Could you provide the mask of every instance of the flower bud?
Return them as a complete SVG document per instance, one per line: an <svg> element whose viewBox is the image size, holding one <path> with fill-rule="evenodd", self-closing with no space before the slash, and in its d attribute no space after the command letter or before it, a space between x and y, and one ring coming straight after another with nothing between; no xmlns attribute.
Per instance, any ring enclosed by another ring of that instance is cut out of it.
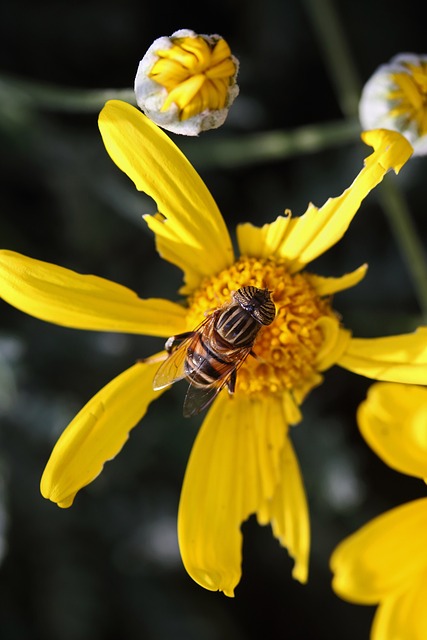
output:
<svg viewBox="0 0 427 640"><path fill-rule="evenodd" d="M183 29L173 33L171 37L161 37L155 40L139 64L135 80L135 89L137 104L146 115L159 126L174 133L193 136L203 131L221 126L226 118L230 107L239 92L239 88L236 82L239 62L232 54L226 41L219 35L199 35L188 29Z"/></svg>
<svg viewBox="0 0 427 640"><path fill-rule="evenodd" d="M359 106L359 115L361 124L364 129L372 129L383 128L398 131L407 138L414 148L414 155L423 155L427 153L427 55L405 53L394 56L390 62L379 67L364 86Z"/></svg>

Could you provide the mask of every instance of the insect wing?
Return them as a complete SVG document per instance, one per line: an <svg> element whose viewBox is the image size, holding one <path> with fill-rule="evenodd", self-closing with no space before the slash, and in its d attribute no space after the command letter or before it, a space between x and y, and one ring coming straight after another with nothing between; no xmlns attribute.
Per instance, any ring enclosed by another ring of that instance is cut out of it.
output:
<svg viewBox="0 0 427 640"><path fill-rule="evenodd" d="M211 404L219 392L223 389L231 375L231 371L227 377L220 380L216 383L208 387L197 387L190 384L185 397L183 408L183 416L187 418L198 414Z"/></svg>
<svg viewBox="0 0 427 640"><path fill-rule="evenodd" d="M223 367L223 371L215 382L208 386L201 387L191 384L188 389L184 402L183 413L184 417L190 417L198 414L210 405L217 395L230 381L251 351L251 347L246 348L240 348L237 353L233 363L229 363ZM233 383L233 389L231 393L235 392Z"/></svg>
<svg viewBox="0 0 427 640"><path fill-rule="evenodd" d="M153 389L158 390L162 389L185 377L184 366L187 355L187 349L191 344L196 335L192 335L180 343L176 348L172 350L165 361L161 364L154 377L153 382Z"/></svg>

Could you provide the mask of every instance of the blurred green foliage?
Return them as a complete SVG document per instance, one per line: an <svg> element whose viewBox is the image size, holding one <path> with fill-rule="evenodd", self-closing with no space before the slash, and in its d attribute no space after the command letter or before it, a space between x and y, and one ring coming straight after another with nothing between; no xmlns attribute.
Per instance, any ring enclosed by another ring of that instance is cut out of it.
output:
<svg viewBox="0 0 427 640"><path fill-rule="evenodd" d="M344 603L331 592L328 558L335 545L358 526L385 509L425 493L421 484L391 471L374 456L358 434L354 413L370 382L334 367L304 405L305 421L292 432L304 474L311 510L313 539L310 583L303 587L291 579L291 562L269 533L251 520L244 525L244 574L234 600L200 589L187 575L180 562L175 533L178 499L186 462L200 419L184 421L181 415L183 388L178 385L155 403L118 458L107 465L102 475L79 495L73 508L63 511L43 500L38 491L39 478L56 438L82 405L104 384L135 361L161 347L161 340L73 331L45 324L2 304L0 322L0 634L1 640L165 640L232 640L280 637L295 640L368 639L373 609ZM144 296L176 298L182 275L159 259L141 216L154 207L109 160L98 133L96 100L80 101L81 90L131 89L139 59L154 39L183 27L224 36L241 62L240 94L223 129L205 133L199 141L174 138L192 160L213 193L230 228L247 219L259 225L272 220L287 207L299 216L311 200L318 206L350 185L367 150L357 138L357 122L344 119L328 59L313 22L312 4L322 11L322 2L218 0L214 5L89 0L85 2L4 0L0 12L0 165L1 195L0 228L3 247L125 284ZM371 266L365 282L337 297L336 306L356 335L373 336L412 330L422 319L408 271L375 192L365 202L344 240L316 264L318 272L337 276L366 262ZM363 83L377 66L402 50L425 53L425 28L414 0L402 4L385 0L335 1L334 5L356 71ZM292 148L290 155L241 161L241 148L255 135L329 126L334 121L348 133L334 144L327 142L307 154ZM397 182L409 204L419 237L426 243L424 159L416 159L403 169ZM58 99L59 87L69 92Z"/></svg>

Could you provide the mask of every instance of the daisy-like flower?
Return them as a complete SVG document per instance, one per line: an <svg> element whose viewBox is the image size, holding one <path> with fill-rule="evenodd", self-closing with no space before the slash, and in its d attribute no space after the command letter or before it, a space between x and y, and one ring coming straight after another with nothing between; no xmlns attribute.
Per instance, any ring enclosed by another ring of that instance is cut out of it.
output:
<svg viewBox="0 0 427 640"><path fill-rule="evenodd" d="M331 558L331 568L334 573L333 588L338 595L351 602L368 605L379 604L374 619L371 635L371 640L424 640L427 636L427 519L427 498L421 498L393 509L374 519L337 546ZM423 479L427 478L427 389L417 386L388 383L376 383L370 388L367 398L358 410L358 420L361 431L368 444L385 463L400 472Z"/></svg>
<svg viewBox="0 0 427 640"><path fill-rule="evenodd" d="M418 55L410 53L403 53L392 58L390 62L379 67L364 86L359 106L359 115L362 127L366 129L383 128L399 131L410 141L414 149L414 155L424 155L427 151L427 55Z"/></svg>
<svg viewBox="0 0 427 640"><path fill-rule="evenodd" d="M230 301L231 293L246 285L269 289L276 308L275 321L261 328L253 350L257 357L248 356L238 372L234 396L223 389L210 408L199 431L186 469L178 515L178 533L181 555L188 573L202 586L232 596L241 576L242 522L255 513L260 524L271 523L274 535L295 560L293 577L306 582L309 546L308 512L299 468L289 435L289 426L301 421L300 405L311 390L322 382L322 372L335 364L375 379L427 384L426 328L412 334L372 339L355 339L342 325L332 306L332 295L357 284L366 274L366 264L341 277L323 277L306 271L305 266L341 239L365 196L378 184L389 169L399 170L413 152L407 140L396 132L378 131L363 134L366 142L375 148L350 188L318 209L311 203L303 216L294 218L288 213L259 228L248 223L239 225L236 233L241 256L235 258L228 230L214 200L196 171L168 137L138 110L122 101L109 101L100 114L99 125L106 149L120 169L157 203L158 214L144 216L162 257L183 270L184 284L180 292L184 299L178 303L156 298L142 299L125 287L94 276L81 274L8 251L0 252L0 295L10 304L41 319L74 328L144 334L165 338L195 329L214 308ZM163 392L153 389L153 378L160 364L149 358L135 364L107 385L84 407L59 438L40 481L42 494L62 507L70 507L78 491L97 477L105 462L117 454L151 402Z"/></svg>
<svg viewBox="0 0 427 640"><path fill-rule="evenodd" d="M171 37L161 37L155 40L139 64L135 80L135 92L138 105L150 119L163 128L175 133L194 136L201 132L221 126L228 115L228 111L239 92L239 88L236 81L239 65L237 58L233 56L226 41L219 35L200 35L188 29L183 29L173 33Z"/></svg>

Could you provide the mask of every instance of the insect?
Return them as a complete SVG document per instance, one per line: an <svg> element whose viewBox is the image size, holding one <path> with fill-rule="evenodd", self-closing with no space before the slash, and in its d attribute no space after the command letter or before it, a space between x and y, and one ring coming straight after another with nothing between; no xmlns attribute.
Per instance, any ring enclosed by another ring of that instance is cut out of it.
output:
<svg viewBox="0 0 427 640"><path fill-rule="evenodd" d="M158 390L185 378L189 383L184 403L183 412L185 418L198 414L206 408L226 385L230 394L234 394L237 371L249 354L257 358L252 349L261 327L272 323L275 317L276 311L268 289L262 289L252 286L245 286L233 293L231 300L212 312L195 330L174 336L167 340L165 346L168 356L158 369L153 382L153 389Z"/></svg>

